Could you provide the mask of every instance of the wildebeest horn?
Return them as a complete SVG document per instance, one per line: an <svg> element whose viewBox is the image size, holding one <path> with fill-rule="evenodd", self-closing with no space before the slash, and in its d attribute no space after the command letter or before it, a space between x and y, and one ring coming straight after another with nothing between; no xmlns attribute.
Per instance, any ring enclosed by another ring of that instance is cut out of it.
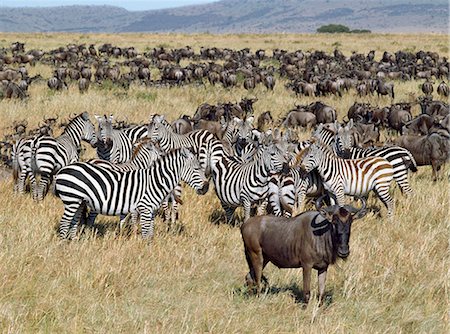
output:
<svg viewBox="0 0 450 334"><path fill-rule="evenodd" d="M323 199L328 195L326 194L323 195L316 199L315 204L317 212L318 210L319 212L322 207L322 204L321 203Z"/></svg>
<svg viewBox="0 0 450 334"><path fill-rule="evenodd" d="M363 217L367 212L366 209L366 203L367 205L365 198L357 196L354 197L358 198L362 203L362 205L359 209L354 207L350 205L345 205L344 207L347 211L351 212L354 216L354 219L358 219Z"/></svg>

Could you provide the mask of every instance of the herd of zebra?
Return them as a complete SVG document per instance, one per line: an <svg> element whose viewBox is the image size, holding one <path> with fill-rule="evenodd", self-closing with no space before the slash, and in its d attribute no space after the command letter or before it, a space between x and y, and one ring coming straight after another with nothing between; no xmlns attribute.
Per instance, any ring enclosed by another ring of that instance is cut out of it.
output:
<svg viewBox="0 0 450 334"><path fill-rule="evenodd" d="M390 190L394 179L404 195L413 193L408 181L408 172L418 170L413 156L407 149L392 145L362 149L354 146L354 120L342 125L338 122L321 124L314 129L310 139L303 141L294 140L277 129L262 132L253 127L251 123L235 118L228 121L221 140L204 128L186 133L177 133L176 128L161 115L151 115L149 123L121 129L113 128L113 116L96 116L97 129L85 111L69 121L60 137L41 135L19 139L12 148L14 190L20 193L26 193L28 181L34 200L42 201L51 187L64 204L64 213L60 221L59 234L61 238L75 239L79 222L92 226L97 215L121 216L121 225L129 215L133 223L140 222L142 238L152 240L155 216L161 208L164 212L164 218L171 223L175 223L182 195L182 180L202 195L208 191L210 179L225 213L227 222L236 222L235 211L237 207L244 207L244 220L248 219L256 208L257 215L269 212L278 216L292 216L303 208L307 197L316 198L326 194L340 206L344 205L345 195L367 198L372 190L387 208L387 217L394 215L394 203ZM82 140L96 148L98 158L80 162L80 154Z"/></svg>

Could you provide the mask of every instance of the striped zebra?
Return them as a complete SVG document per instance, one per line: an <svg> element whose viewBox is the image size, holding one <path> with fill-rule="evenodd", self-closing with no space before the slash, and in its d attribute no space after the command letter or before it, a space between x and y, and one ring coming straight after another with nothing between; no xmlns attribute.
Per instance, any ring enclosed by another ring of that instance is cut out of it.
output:
<svg viewBox="0 0 450 334"><path fill-rule="evenodd" d="M245 221L249 218L252 205L262 201L263 209L267 203L268 181L271 173L278 172L282 170L286 163L285 152L271 142L267 141L258 147L257 153L253 157L252 161L245 163L239 163L234 160L225 154L214 165L212 174L216 193L226 213L227 222L231 222L233 218L235 209L240 206L244 207Z"/></svg>
<svg viewBox="0 0 450 334"><path fill-rule="evenodd" d="M163 152L159 149L146 138L137 142L134 149L132 157L129 161L119 164L115 164L109 161L98 159L89 160L88 162L92 164L120 172L126 172L138 169L143 169L148 168L163 155ZM181 196L182 188L180 183L174 189L164 200L161 206L163 210L165 220L174 224L178 217L178 213L179 207L182 203ZM88 223L92 226L97 215L96 213L90 213L88 219ZM121 227L125 218L121 217Z"/></svg>
<svg viewBox="0 0 450 334"><path fill-rule="evenodd" d="M148 138L159 145L160 149L164 152L183 147L191 148L196 155L201 165L207 176L209 176L213 163L223 155L223 145L216 138L213 134L206 130L196 130L184 135L175 133L170 124L165 119L164 115L152 115L148 128Z"/></svg>
<svg viewBox="0 0 450 334"><path fill-rule="evenodd" d="M347 126L339 127L335 140L335 152L341 157L351 159L356 159L377 156L385 159L392 165L394 172L393 177L403 194L408 195L413 193L408 181L408 169L415 173L417 170L417 165L415 160L411 153L407 149L397 146L372 147L366 148L353 147L353 137L351 131L352 124L348 124Z"/></svg>
<svg viewBox="0 0 450 334"><path fill-rule="evenodd" d="M78 162L62 168L56 176L55 187L55 194L64 202L64 213L60 222L59 237L73 239L76 234L78 222L85 205L92 211L100 214L113 216L131 214L132 223L136 223L140 219L142 238L152 240L153 234L154 216L161 203L180 181L184 181L196 190L198 194L206 194L209 184L195 156L187 149L174 150L157 160L148 168L122 172L89 163Z"/></svg>
<svg viewBox="0 0 450 334"><path fill-rule="evenodd" d="M344 205L344 195L359 196L367 196L369 191L373 190L388 209L388 216L393 215L394 204L393 200L389 193L390 184L393 178L393 167L386 159L379 157L369 157L360 159L350 160L341 158L336 155L331 148L319 142L316 142L297 157L297 161L301 161L301 167L304 171L309 172L316 168L322 180L325 189L335 195L338 205Z"/></svg>
<svg viewBox="0 0 450 334"><path fill-rule="evenodd" d="M269 180L269 185L268 200L273 214L277 216L282 216L291 217L296 206L299 208L303 207L305 198L307 197L318 197L324 193L324 188L319 174L314 170L308 173L304 173L297 168L290 168L287 174L280 173L272 175Z"/></svg>
<svg viewBox="0 0 450 334"><path fill-rule="evenodd" d="M35 185L34 175L31 168L31 155L32 151L31 147L34 137L20 138L13 146L11 155L13 166L14 191L18 192L21 194L25 193L27 179L29 179L31 185Z"/></svg>
<svg viewBox="0 0 450 334"><path fill-rule="evenodd" d="M54 174L63 167L79 160L79 153L81 149L81 140L89 142L94 147L97 143L97 138L94 126L89 119L88 112L84 112L71 120L60 136L55 138L48 136L40 136L35 138L31 144L31 169L35 177L40 174L40 181L38 187L34 186L33 193L33 199L42 200L46 194L48 187L52 180Z"/></svg>
<svg viewBox="0 0 450 334"><path fill-rule="evenodd" d="M108 116L99 116L95 115L99 126L98 135L99 143L97 146L97 154L100 159L107 160L116 163L124 163L131 159L132 155L133 155L134 145L137 141L146 137L147 135L147 125L140 125L118 130L113 128L112 122L113 120L113 115Z"/></svg>

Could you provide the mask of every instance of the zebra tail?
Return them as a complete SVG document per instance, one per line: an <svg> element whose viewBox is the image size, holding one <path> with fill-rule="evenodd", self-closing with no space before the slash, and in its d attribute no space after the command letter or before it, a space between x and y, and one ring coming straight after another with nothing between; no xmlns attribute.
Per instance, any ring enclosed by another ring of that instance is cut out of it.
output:
<svg viewBox="0 0 450 334"><path fill-rule="evenodd" d="M409 159L402 157L404 163L406 167L412 171L413 173L416 172L417 172L417 164L413 156L409 152Z"/></svg>
<svg viewBox="0 0 450 334"><path fill-rule="evenodd" d="M32 172L35 176L39 173L39 168L37 164L36 154L37 150L37 146L34 140L31 145L32 146L31 157L30 165Z"/></svg>

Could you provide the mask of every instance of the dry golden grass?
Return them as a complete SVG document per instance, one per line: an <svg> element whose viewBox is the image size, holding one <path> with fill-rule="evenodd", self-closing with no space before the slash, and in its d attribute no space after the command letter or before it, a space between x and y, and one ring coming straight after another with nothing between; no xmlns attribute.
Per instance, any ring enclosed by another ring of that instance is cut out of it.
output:
<svg viewBox="0 0 450 334"><path fill-rule="evenodd" d="M319 309L314 297L306 308L296 301L301 294L301 270L279 270L270 264L266 269L271 288L261 297L247 297L243 284L247 269L239 228L211 223L211 215L221 208L212 190L205 196L197 196L190 189L186 190L180 217L181 232L167 231L159 217L156 222L156 236L150 247L136 235L118 231L116 217L98 217L98 235L86 230L76 242L59 241L55 233L64 208L61 201L49 194L42 203L35 204L29 196L14 195L11 179L0 181L0 192L3 204L0 208L0 331L5 333L40 332L121 332L168 333L191 332L236 333L266 332L271 333L309 332L316 333L443 333L448 332L448 178L432 183L430 167L423 167L409 179L415 192L411 198L405 198L395 189L396 211L395 220L390 222L373 213L353 225L350 258L330 268L327 283L329 303ZM245 96L257 96L256 115L268 109L279 117L296 103L310 103L313 98L297 98L284 88L284 81L278 80L274 93L267 93L262 87L249 94L241 88L230 89L191 86L161 89L132 86L129 91L100 89L93 86L86 95L80 95L75 85L61 93L50 93L45 82L31 86L29 101L0 101L1 138L14 120L27 119L32 127L44 116L57 115L63 117L86 110L92 114L114 114L138 122L146 122L151 113L162 113L173 119L184 113L192 115L198 105L205 102L235 101ZM447 37L442 35L346 35L328 36L306 35L150 35L0 34L0 48L16 40L25 41L29 47L38 47L46 50L70 43L111 43L126 46L135 45L141 51L159 45L178 47L187 45L250 48L322 49L329 52L337 40L346 55L352 50L366 53L371 49L392 51L408 48L443 52ZM340 98L328 97L322 100L337 108L340 120L357 98L353 92ZM419 96L419 82L396 82L396 101L408 100L410 91ZM372 104L389 105L390 99L367 98ZM39 65L30 72L51 74L49 67ZM368 205L380 207L381 203L372 197Z"/></svg>

